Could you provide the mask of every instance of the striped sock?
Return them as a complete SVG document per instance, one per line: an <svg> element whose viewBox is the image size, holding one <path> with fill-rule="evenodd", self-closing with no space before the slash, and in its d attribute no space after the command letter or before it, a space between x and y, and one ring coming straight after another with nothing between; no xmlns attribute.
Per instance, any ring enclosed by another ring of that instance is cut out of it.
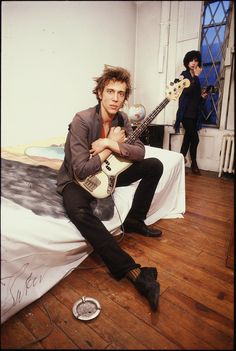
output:
<svg viewBox="0 0 236 351"><path fill-rule="evenodd" d="M136 268L130 271L126 274L126 277L132 281L135 282L138 276L141 272L141 269L140 268Z"/></svg>

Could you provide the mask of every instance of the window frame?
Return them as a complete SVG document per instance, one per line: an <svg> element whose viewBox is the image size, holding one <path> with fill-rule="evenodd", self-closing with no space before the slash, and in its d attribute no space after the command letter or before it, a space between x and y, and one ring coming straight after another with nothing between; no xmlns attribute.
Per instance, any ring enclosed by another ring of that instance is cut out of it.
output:
<svg viewBox="0 0 236 351"><path fill-rule="evenodd" d="M230 0L228 10L226 10L223 18L221 22L214 20L214 16L217 12L220 5L217 6L215 11L210 11L207 13L211 13L211 17L209 23L205 24L206 13L208 6L214 3L223 3L226 1L218 0L211 1L203 1L202 4L201 23L200 50L203 54L203 47L204 39L207 44L207 32L209 28L220 28L215 30L213 37L213 41L209 44L205 45L206 49L206 52L210 54L212 60L208 62L204 62L204 56L202 53L202 63L203 71L200 77L199 76L201 82L205 82L204 86L208 85L208 79L209 73L204 70L204 67L210 67L210 72L213 68L216 78L215 83L216 91L216 95L218 92L218 96L215 105L214 96L211 95L213 94L209 94L209 98L211 99L212 109L216 115L216 123L204 123L204 120L202 118L202 126L210 128L220 128L221 122L221 117L223 101L223 97L225 81L225 62L227 53L227 49L229 41L230 32L232 17L234 1ZM211 48L214 43L215 38L219 37L219 33L222 26L225 26L224 34L224 38L220 44L220 48L215 61L211 52ZM221 57L220 61L218 57L220 52ZM217 71L217 66L219 66L219 71ZM205 73L205 77L201 76ZM226 17L228 11L228 15L226 19Z"/></svg>

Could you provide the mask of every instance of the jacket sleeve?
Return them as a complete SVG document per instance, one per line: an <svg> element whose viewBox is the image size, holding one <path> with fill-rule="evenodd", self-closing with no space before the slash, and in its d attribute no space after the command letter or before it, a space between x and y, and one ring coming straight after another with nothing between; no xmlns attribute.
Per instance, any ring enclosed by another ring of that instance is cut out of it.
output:
<svg viewBox="0 0 236 351"><path fill-rule="evenodd" d="M187 95L183 96L182 94L179 99L179 106L176 115L176 120L174 124L174 127L175 133L179 133L180 131L180 123L182 122L183 118L183 113L185 108L187 97Z"/></svg>
<svg viewBox="0 0 236 351"><path fill-rule="evenodd" d="M184 78L185 78L189 79L190 83L190 86L184 89L183 90L183 91L181 95L191 95L193 91L198 83L198 77L196 76L192 77L190 73L191 72L185 71L184 71L180 74L184 76Z"/></svg>
<svg viewBox="0 0 236 351"><path fill-rule="evenodd" d="M69 129L70 137L71 164L72 166L73 172L75 176L82 180L88 176L97 172L101 169L101 161L98 155L91 157L89 150L91 146L90 143L90 129L88 124L82 116L78 113L73 120L70 126L70 131Z"/></svg>

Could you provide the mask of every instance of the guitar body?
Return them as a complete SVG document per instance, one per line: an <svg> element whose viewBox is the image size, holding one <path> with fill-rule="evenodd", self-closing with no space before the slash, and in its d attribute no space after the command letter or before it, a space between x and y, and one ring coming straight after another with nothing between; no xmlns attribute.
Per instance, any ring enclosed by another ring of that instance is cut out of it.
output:
<svg viewBox="0 0 236 351"><path fill-rule="evenodd" d="M112 154L103 162L101 171L95 174L88 177L82 181L77 179L78 183L85 189L90 192L93 197L98 198L105 198L112 194L115 188L118 175L132 165L132 162L116 156Z"/></svg>
<svg viewBox="0 0 236 351"><path fill-rule="evenodd" d="M82 181L76 178L76 181L93 196L96 198L105 198L112 194L115 188L118 175L129 167L132 163L132 162L116 156L112 154L104 161L101 167L101 171L93 175L88 176L85 180ZM129 144L133 144L135 141L143 132L147 127L169 102L171 100L175 100L179 97L183 90L185 88L189 87L190 83L189 79L183 78L176 83L170 83L166 93L166 97L147 118L144 119L143 123L139 125L132 134L129 135L125 143Z"/></svg>

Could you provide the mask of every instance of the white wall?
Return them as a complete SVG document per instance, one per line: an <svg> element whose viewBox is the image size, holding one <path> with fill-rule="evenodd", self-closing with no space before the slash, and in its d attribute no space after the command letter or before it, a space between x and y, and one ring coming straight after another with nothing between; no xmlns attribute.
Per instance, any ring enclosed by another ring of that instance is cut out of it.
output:
<svg viewBox="0 0 236 351"><path fill-rule="evenodd" d="M93 77L101 74L104 64L123 66L130 70L134 80L134 92L130 99L129 104L134 102L144 104L148 115L164 98L166 85L178 75L182 69L182 57L186 51L198 48L200 37L200 21L202 1L41 1L2 1L2 146L11 146L33 142L51 137L66 136L67 126L76 112L96 104L96 97L91 93L94 86ZM208 128L200 131L199 160L199 168L218 171L221 140L225 127L219 129ZM171 101L163 111L159 114L154 122L159 124L172 125L176 115L177 101ZM226 112L228 111L227 129L234 130L233 115L233 100L225 95L225 101L230 101L230 106L224 104L225 113L222 114L222 124L226 125ZM172 137L172 149L179 152L182 135ZM171 127L165 127L164 148L168 148ZM233 93L231 86L231 98Z"/></svg>
<svg viewBox="0 0 236 351"><path fill-rule="evenodd" d="M67 131L67 126L76 112L91 106L97 103L95 96L92 92L94 85L93 77L101 74L105 64L122 66L130 70L133 76L134 66L135 43L136 9L135 2L129 1L2 1L2 146L10 146L20 144L24 144L43 139L65 135Z"/></svg>
<svg viewBox="0 0 236 351"><path fill-rule="evenodd" d="M158 63L159 47L161 32L161 25L162 1L137 1L137 29L136 42L135 65L135 82L134 91L135 103L140 103L144 105L146 109L146 113L149 114L165 96L165 92L160 84L161 77L158 71ZM166 84L165 80L164 84Z"/></svg>

